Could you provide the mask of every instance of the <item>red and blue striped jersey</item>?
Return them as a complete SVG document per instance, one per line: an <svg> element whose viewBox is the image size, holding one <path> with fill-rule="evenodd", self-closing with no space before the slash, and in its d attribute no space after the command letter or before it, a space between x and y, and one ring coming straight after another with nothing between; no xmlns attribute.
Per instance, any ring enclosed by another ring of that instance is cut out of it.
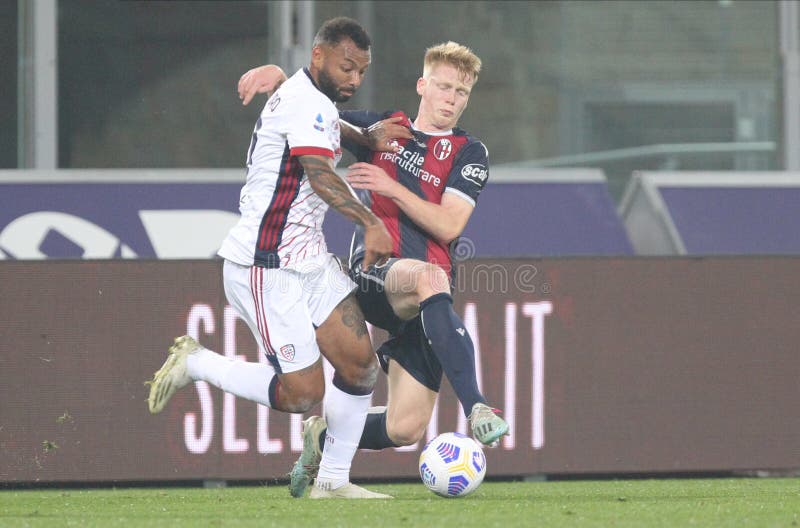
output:
<svg viewBox="0 0 800 528"><path fill-rule="evenodd" d="M247 154L247 180L240 193L240 220L230 231L218 252L222 257L242 265L254 265L268 268L289 267L327 251L322 226L328 205L313 190L298 157L305 155L318 155L332 157L337 163L341 156L338 112L333 102L317 88L309 72L303 68L284 83L267 102L256 124Z"/></svg>
<svg viewBox="0 0 800 528"><path fill-rule="evenodd" d="M458 128L438 134L423 133L412 128L414 139L400 141L400 151L396 153L384 152L374 152L366 148L344 142L343 146L352 152L358 160L368 162L381 167L386 173L422 199L440 204L444 193L453 193L474 206L488 179L488 151L482 142ZM384 222L394 242L393 256L399 258L412 258L440 265L451 277L455 274L452 263L452 252L457 240L447 244L439 242L418 226L390 199L369 191L358 190L359 197ZM381 113L361 111L341 111L340 118L354 125L365 127L388 117L402 116L406 125L411 126L411 120L400 111ZM357 226L351 247L350 262L352 268L364 257L363 229Z"/></svg>

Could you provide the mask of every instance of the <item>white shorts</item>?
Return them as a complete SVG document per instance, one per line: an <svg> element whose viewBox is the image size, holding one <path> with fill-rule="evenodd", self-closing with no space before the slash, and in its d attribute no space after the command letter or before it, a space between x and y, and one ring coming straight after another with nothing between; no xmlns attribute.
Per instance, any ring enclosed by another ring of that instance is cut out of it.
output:
<svg viewBox="0 0 800 528"><path fill-rule="evenodd" d="M355 283L345 274L338 260L333 255L325 253L296 264L291 269L283 268L270 269L253 266L244 266L225 260L223 269L224 287L228 301L239 313L251 330L259 347L278 373L287 373L305 368L315 363L321 354L316 341L315 329L324 323L336 306L356 288Z"/></svg>

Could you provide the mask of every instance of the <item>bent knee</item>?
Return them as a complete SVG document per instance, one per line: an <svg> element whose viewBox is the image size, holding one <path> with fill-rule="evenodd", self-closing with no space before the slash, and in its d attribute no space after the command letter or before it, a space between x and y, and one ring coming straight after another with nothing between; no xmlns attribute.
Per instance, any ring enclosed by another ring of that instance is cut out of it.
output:
<svg viewBox="0 0 800 528"><path fill-rule="evenodd" d="M338 386L347 392L366 394L371 393L377 380L380 368L377 359L373 353L368 359L359 363L346 365L336 370L335 377Z"/></svg>
<svg viewBox="0 0 800 528"><path fill-rule="evenodd" d="M323 400L325 391L324 385L315 386L291 387L291 390L284 389L279 396L279 400L280 410L292 413L304 413L308 411Z"/></svg>
<svg viewBox="0 0 800 528"><path fill-rule="evenodd" d="M393 423L387 422L387 432L391 440L399 446L406 446L411 445L417 442L422 438L427 427L427 423L411 419L404 419Z"/></svg>
<svg viewBox="0 0 800 528"><path fill-rule="evenodd" d="M417 288L420 302L435 294L442 293L450 293L450 283L448 275L441 267L432 264L426 263L423 272L418 275L418 284Z"/></svg>

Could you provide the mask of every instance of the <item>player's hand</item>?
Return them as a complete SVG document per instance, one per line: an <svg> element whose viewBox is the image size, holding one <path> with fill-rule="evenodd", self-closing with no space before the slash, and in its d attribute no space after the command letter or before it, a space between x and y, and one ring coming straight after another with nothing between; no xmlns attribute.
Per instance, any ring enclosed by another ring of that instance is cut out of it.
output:
<svg viewBox="0 0 800 528"><path fill-rule="evenodd" d="M389 176L383 169L375 165L363 162L358 162L349 166L346 178L349 184L356 189L365 189L379 194L386 197L391 198L395 196L400 184Z"/></svg>
<svg viewBox="0 0 800 528"><path fill-rule="evenodd" d="M273 94L288 77L280 67L270 64L251 69L241 76L238 82L237 90L240 99L243 105L249 104L256 94L262 93Z"/></svg>
<svg viewBox="0 0 800 528"><path fill-rule="evenodd" d="M385 226L382 221L378 221L365 227L365 234L364 238L365 250L365 255L362 264L362 270L366 271L372 266L376 264L383 264L390 258L393 250L393 242Z"/></svg>
<svg viewBox="0 0 800 528"><path fill-rule="evenodd" d="M414 137L409 128L405 125L399 124L407 118L400 116L385 119L377 122L366 129L366 136L368 140L370 150L377 151L398 152L400 149L397 139L411 139Z"/></svg>

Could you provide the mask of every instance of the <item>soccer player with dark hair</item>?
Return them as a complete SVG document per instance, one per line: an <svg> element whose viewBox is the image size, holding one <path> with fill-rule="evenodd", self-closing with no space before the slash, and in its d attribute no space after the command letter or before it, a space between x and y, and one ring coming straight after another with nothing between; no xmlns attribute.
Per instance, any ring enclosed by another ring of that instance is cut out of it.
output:
<svg viewBox="0 0 800 528"><path fill-rule="evenodd" d="M392 498L349 483L350 466L363 430L378 369L364 319L354 295L356 284L344 273L337 259L327 251L321 225L329 205L357 224L365 235L365 268L384 261L392 252L392 241L382 221L354 195L351 188L333 171L341 156L339 115L334 103L348 100L360 85L371 60L369 36L356 21L340 17L324 23L314 39L310 65L294 74L269 98L255 126L247 153L247 178L240 195L241 218L225 238L218 253L224 258L223 273L226 298L248 325L269 364L234 360L206 349L188 335L176 339L166 361L150 383L149 410L158 414L177 390L193 381L203 380L226 391L284 412L303 413L326 398L327 441L318 459L319 471L311 498ZM335 368L332 385L326 390L320 352Z"/></svg>

